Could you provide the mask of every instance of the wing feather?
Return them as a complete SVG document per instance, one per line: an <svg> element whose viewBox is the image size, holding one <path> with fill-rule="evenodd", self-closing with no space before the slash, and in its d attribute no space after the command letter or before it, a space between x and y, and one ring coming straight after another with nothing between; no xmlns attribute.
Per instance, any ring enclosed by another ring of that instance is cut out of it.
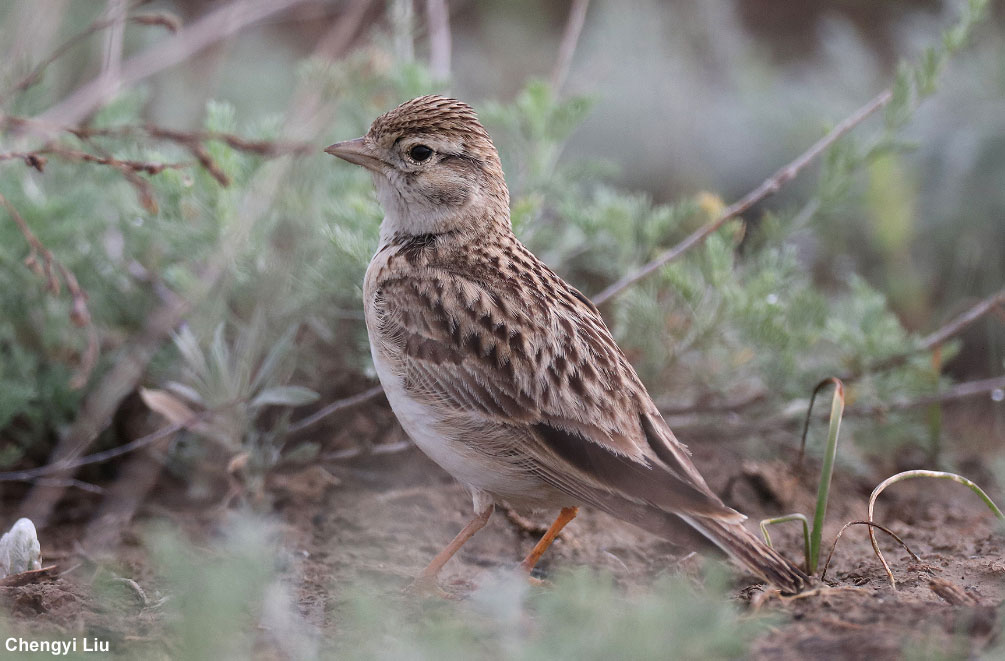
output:
<svg viewBox="0 0 1005 661"><path fill-rule="evenodd" d="M378 285L376 319L383 350L394 356L411 396L422 399L470 429L495 428L495 435L511 435L509 451L547 483L587 504L602 505L602 493L616 493L643 505L727 519L739 517L711 492L691 462L686 449L674 438L633 369L614 341L594 305L538 262L536 276L543 267L560 299L547 299L539 286L528 288L528 277L505 280L491 288L464 272L426 268L416 277L386 279Z"/></svg>

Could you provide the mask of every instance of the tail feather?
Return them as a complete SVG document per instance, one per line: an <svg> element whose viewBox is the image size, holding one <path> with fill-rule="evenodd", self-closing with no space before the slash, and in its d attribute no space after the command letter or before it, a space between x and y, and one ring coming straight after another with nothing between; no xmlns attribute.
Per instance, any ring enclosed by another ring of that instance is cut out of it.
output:
<svg viewBox="0 0 1005 661"><path fill-rule="evenodd" d="M671 512L650 505L632 501L598 490L589 492L588 502L614 516L671 542L693 548L712 543L756 575L787 593L799 593L811 585L812 581L802 570L746 530L741 522L746 518L738 512L734 512L735 516L703 516L693 513Z"/></svg>
<svg viewBox="0 0 1005 661"><path fill-rule="evenodd" d="M726 522L711 518L679 515L688 523L704 535L729 555L755 574L778 587L784 592L793 594L801 592L810 585L811 579L799 568L776 551L765 544L739 524Z"/></svg>

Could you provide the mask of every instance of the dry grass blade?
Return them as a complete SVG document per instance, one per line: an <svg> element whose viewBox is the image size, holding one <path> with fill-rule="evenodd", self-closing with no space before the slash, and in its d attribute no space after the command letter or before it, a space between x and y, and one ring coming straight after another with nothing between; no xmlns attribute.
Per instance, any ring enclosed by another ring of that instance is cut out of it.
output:
<svg viewBox="0 0 1005 661"><path fill-rule="evenodd" d="M917 562L921 562L920 557L916 555L902 539L888 528L870 521L852 521L847 523L840 529L833 542L821 573L821 580L824 580L830 562L837 544L847 528L854 525L864 525L869 527L870 535L874 541L873 528L877 528L890 536L903 547L912 558ZM880 560L889 579L893 588L896 589L896 582L889 566L879 549L874 545L877 556Z"/></svg>
<svg viewBox="0 0 1005 661"><path fill-rule="evenodd" d="M870 541L875 552L883 564L895 590L896 584L888 565L879 547L872 528L873 525L884 530L881 526L874 524L874 508L877 498L888 486L904 480L921 477L950 480L968 487L976 493L999 520L1005 520L1005 515L978 485L970 480L954 473L940 471L922 470L918 469L899 473L888 478L879 484L870 495L868 506L868 520Z"/></svg>

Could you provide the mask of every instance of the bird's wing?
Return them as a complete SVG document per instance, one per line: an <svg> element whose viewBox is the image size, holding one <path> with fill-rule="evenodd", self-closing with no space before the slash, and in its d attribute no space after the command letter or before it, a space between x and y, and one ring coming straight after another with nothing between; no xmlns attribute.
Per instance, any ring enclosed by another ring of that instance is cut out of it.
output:
<svg viewBox="0 0 1005 661"><path fill-rule="evenodd" d="M409 393L474 430L484 427L510 427L514 433L512 451L546 482L590 504L597 489L665 509L741 521L743 517L720 502L697 472L685 447L676 440L590 300L538 263L534 279L506 278L489 285L461 274L427 269L382 281L376 293L374 322L382 350L397 365Z"/></svg>

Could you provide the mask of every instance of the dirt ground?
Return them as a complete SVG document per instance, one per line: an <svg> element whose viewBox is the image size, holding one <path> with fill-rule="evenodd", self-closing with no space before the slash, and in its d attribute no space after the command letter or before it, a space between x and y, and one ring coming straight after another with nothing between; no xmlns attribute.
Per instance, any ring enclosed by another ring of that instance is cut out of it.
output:
<svg viewBox="0 0 1005 661"><path fill-rule="evenodd" d="M864 526L851 527L842 539L821 588L799 598L782 598L737 570L732 594L746 608L768 609L785 616L756 640L751 651L753 659L860 658L898 658L913 651L926 658L940 655L975 656L997 641L1000 605L1005 597L1005 535L971 491L944 481L914 480L890 487L877 507L877 519L896 533L922 558L919 564L881 535L880 541L899 583L894 592L870 547ZM272 509L281 520L285 543L302 559L298 609L317 625L334 625L340 616L340 596L333 586L365 583L393 598L471 516L471 499L451 478L412 447L395 453L368 454L272 475L268 490ZM105 569L76 544L97 503L96 497L79 495L65 503L55 524L40 532L44 563L58 566L53 573L18 585L0 584L0 603L10 615L9 625L20 631L56 631L68 635L100 635L125 657L170 658L172 651L155 601L159 594L138 529L151 517L169 517L196 539L211 536L222 509L191 497L171 477L164 478L115 553L114 571ZM584 510L539 563L543 578L562 568L585 566L608 571L625 590L641 589L662 573L696 573L701 558L601 513ZM781 461L745 461L742 443L691 443L696 462L717 492L753 519L795 511L810 513L815 499L816 468L810 466L797 475ZM445 567L441 585L462 600L491 568L513 565L533 546L537 533L498 510L492 521ZM825 553L842 523L865 518L868 493L884 475L851 477L839 468L835 476L824 539ZM777 527L772 538L792 559L801 553L801 533L791 524ZM992 477L978 459L958 462L979 483L991 484ZM12 521L19 492L6 490L0 522ZM547 525L550 512L529 515L530 527ZM381 406L366 415L390 415Z"/></svg>

